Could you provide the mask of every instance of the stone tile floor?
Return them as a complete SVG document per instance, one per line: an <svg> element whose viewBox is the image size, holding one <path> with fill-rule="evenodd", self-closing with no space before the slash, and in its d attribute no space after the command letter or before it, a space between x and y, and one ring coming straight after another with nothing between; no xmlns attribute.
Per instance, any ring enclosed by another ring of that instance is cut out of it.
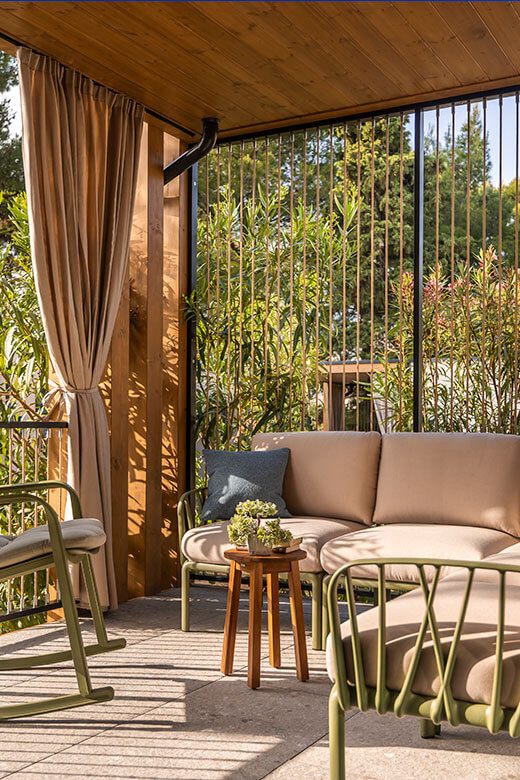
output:
<svg viewBox="0 0 520 780"><path fill-rule="evenodd" d="M158 778L199 780L322 779L328 778L327 699L330 687L325 670L324 653L309 651L311 679L306 683L296 681L287 601L282 604L282 669L271 670L263 644L262 688L252 692L246 685L247 647L247 595L243 596L233 676L223 677L219 671L226 594L224 588L196 586L192 589L192 632L179 631L180 601L178 589L124 604L117 612L106 617L110 636L125 636L128 648L89 660L95 686L112 684L117 694L112 702L24 720L0 723L0 778L55 780L62 778ZM481 729L443 727L443 737L428 741L420 740L416 721L351 711L346 722L348 780L393 780L431 777L437 780L520 780L520 742L503 735L492 737ZM0 674L0 696L6 701L22 701L32 697L71 692L75 683L70 663L50 669ZM66 633L59 622L0 638L3 653L35 652L35 648L53 649L66 645ZM86 636L92 632L89 620L82 621ZM310 603L305 602L306 620L310 626Z"/></svg>

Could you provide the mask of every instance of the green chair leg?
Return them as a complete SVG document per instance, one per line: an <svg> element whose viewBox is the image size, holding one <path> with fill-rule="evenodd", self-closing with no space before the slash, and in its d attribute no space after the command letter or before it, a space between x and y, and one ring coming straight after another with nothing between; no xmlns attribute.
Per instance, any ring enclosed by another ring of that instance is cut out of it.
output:
<svg viewBox="0 0 520 780"><path fill-rule="evenodd" d="M51 553L5 567L1 570L1 580L32 573L54 566L71 650L27 656L0 659L0 670L28 668L72 660L74 667L79 692L74 694L51 697L26 703L0 706L0 720L4 720L52 712L79 706L107 701L113 698L114 692L111 686L93 689L87 664L87 656L126 646L125 639L109 641L107 636L90 558L89 554L81 550L66 552L59 520L56 513L46 500L10 486L11 493L4 491L0 503L7 505L26 502L40 505L44 512L50 537ZM81 563L84 575L98 643L84 647L69 569L70 562Z"/></svg>
<svg viewBox="0 0 520 780"><path fill-rule="evenodd" d="M344 712L340 705L338 692L335 684L329 696L329 751L330 773L330 780L345 780L345 746L344 723Z"/></svg>
<svg viewBox="0 0 520 780"><path fill-rule="evenodd" d="M307 575L311 581L312 589L312 650L319 650L323 649L322 642L322 629L321 625L322 619L322 577L318 574Z"/></svg>
<svg viewBox="0 0 520 780"><path fill-rule="evenodd" d="M182 566L181 581L181 628L184 633L190 631L190 565L187 560Z"/></svg>
<svg viewBox="0 0 520 780"><path fill-rule="evenodd" d="M322 582L322 606L321 633L322 631L321 649L325 651L328 634L330 630L329 625L329 619L327 605L327 600L328 586L332 575L324 575Z"/></svg>
<svg viewBox="0 0 520 780"><path fill-rule="evenodd" d="M431 720L427 719L420 719L420 734L421 738L425 739L429 739L435 737L435 724Z"/></svg>

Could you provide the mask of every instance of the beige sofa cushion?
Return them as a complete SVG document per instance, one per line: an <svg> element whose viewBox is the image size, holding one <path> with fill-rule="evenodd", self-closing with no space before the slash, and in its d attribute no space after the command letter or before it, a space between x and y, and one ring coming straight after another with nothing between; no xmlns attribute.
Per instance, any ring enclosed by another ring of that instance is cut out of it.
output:
<svg viewBox="0 0 520 780"><path fill-rule="evenodd" d="M364 527L359 524L341 520L318 517L292 517L280 520L282 527L290 530L294 537L303 537L302 548L307 552L307 556L300 564L300 570L308 572L317 572L321 570L319 555L322 545L335 536L344 534L350 531L357 531ZM229 564L229 560L224 557L224 551L233 547L229 541L227 531L228 521L221 521L192 529L185 534L182 540L181 548L185 557L192 561L203 563L224 564Z"/></svg>
<svg viewBox="0 0 520 780"><path fill-rule="evenodd" d="M495 554L486 557L483 562L490 563L496 563L506 565L511 565L520 566L520 543L515 543ZM487 582L496 583L499 576L497 572L493 570L477 569L475 572L475 579L481 582ZM506 583L516 585L520 587L520 572L508 572L506 575ZM454 578L465 579L465 571L458 570L450 575L450 579Z"/></svg>
<svg viewBox="0 0 520 780"><path fill-rule="evenodd" d="M490 704L495 658L498 595L497 585L485 582L474 582L452 681L452 690L455 698L465 701ZM392 691L400 690L411 659L425 605L423 593L418 589L392 600L386 607L387 635L387 685ZM501 702L503 706L516 707L520 698L520 586L509 585L506 592L505 646ZM448 654L464 591L465 582L449 576L439 584L434 604L435 613L441 634L444 657ZM369 609L358 616L365 676L368 686L375 687L376 682L378 609ZM418 694L428 696L437 695L439 688L439 677L429 633L428 633L412 690ZM350 623L341 625L349 682L354 681L350 633ZM327 645L327 667L330 678L334 680L334 667L330 636Z"/></svg>
<svg viewBox="0 0 520 780"><path fill-rule="evenodd" d="M420 524L390 524L390 525L367 528L359 532L338 537L328 542L322 548L320 556L322 568L331 574L342 565L356 559L401 557L414 558L444 558L458 560L480 560L513 544L516 540L509 535L492 529L450 525L445 526ZM401 582L418 582L418 573L415 565L394 564L385 566L386 579ZM377 578L377 567L366 565L351 568L352 576L362 578ZM433 575L433 566L424 570L430 579ZM440 576L445 576L449 571L443 571Z"/></svg>
<svg viewBox="0 0 520 780"><path fill-rule="evenodd" d="M49 553L52 549L47 525L41 525L14 536L4 535L0 537L0 567L5 567ZM99 520L92 518L80 518L72 520L64 521L60 526L66 549L91 550L98 548L105 543L106 537L103 526Z"/></svg>
<svg viewBox="0 0 520 780"><path fill-rule="evenodd" d="M515 435L446 433L400 433L383 436L376 505L374 513L374 523L439 523L455 525L468 525L492 528L520 537L520 437Z"/></svg>
<svg viewBox="0 0 520 780"><path fill-rule="evenodd" d="M252 443L252 450L262 450L288 447L291 451L284 479L283 496L290 512L296 516L321 516L338 518L366 524L371 523L375 500L381 436L375 432L340 432L319 431L315 432L267 433L254 435Z"/></svg>

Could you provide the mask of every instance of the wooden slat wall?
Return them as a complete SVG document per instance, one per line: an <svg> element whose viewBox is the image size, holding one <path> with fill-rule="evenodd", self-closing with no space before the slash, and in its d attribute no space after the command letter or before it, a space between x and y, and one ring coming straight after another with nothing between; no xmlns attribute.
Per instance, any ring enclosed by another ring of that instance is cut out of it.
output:
<svg viewBox="0 0 520 780"><path fill-rule="evenodd" d="M114 332L107 381L110 390L109 415L111 430L114 557L119 601L156 592L178 583L178 547L176 525L177 497L184 491L186 411L185 341L186 329L182 322L182 295L186 288L186 245L184 221L187 199L185 179L163 188L163 167L180 153L180 141L147 124L144 129L131 243L128 276Z"/></svg>

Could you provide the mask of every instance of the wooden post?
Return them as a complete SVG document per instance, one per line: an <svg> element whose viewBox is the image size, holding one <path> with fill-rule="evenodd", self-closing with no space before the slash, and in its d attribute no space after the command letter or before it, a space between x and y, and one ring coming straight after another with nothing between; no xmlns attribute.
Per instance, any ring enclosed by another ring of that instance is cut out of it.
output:
<svg viewBox="0 0 520 780"><path fill-rule="evenodd" d="M163 381L162 371L163 349L163 200L164 196L163 153L163 131L150 125L148 129L148 179L147 290L146 385L146 502L145 525L145 595L157 593L161 588L162 485L162 403Z"/></svg>
<svg viewBox="0 0 520 780"><path fill-rule="evenodd" d="M187 488L185 483L186 467L185 443L186 439L187 378L186 356L187 352L187 328L183 320L183 296L188 289L187 266L187 174L183 175L164 187L164 315L163 338L164 359L163 388L163 456L162 489L163 525L162 561L162 588L169 588L179 583L179 564L177 526L177 505L179 497ZM177 139L165 134L164 155L165 164L176 158L186 148Z"/></svg>
<svg viewBox="0 0 520 780"><path fill-rule="evenodd" d="M179 566L176 508L179 496L185 489L186 412L187 400L186 377L186 327L182 321L182 297L187 288L187 186L183 178L163 188L163 166L183 151L180 142L148 123L144 128L130 251L128 282L122 300L113 340L110 365L111 393L111 427L115 565L119 600L151 594L178 584Z"/></svg>

